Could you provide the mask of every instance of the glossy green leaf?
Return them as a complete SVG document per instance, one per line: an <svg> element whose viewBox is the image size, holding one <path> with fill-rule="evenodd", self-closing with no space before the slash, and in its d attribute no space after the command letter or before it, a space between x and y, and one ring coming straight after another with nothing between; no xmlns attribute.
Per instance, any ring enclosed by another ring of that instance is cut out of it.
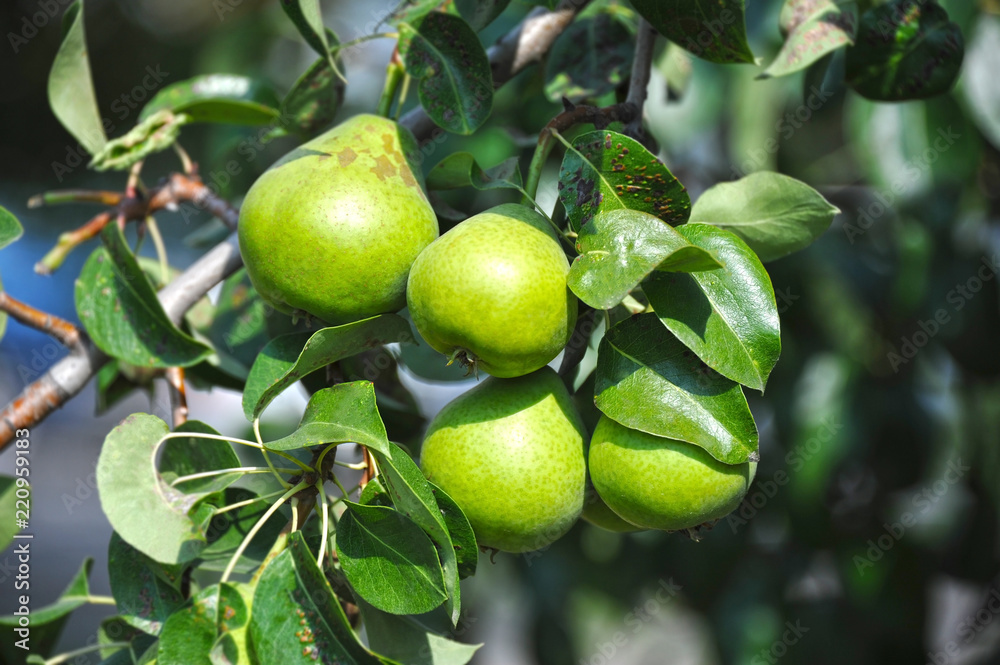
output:
<svg viewBox="0 0 1000 665"><path fill-rule="evenodd" d="M413 339L408 321L394 314L383 314L363 320L312 332L291 333L277 337L265 346L251 368L243 396L243 411L249 421L255 419L276 396L305 376L332 363L376 346L395 342L410 343Z"/></svg>
<svg viewBox="0 0 1000 665"><path fill-rule="evenodd" d="M478 564L478 547L474 532L466 516L458 505L443 489L428 481L444 520L456 554L459 578L463 579L474 575Z"/></svg>
<svg viewBox="0 0 1000 665"><path fill-rule="evenodd" d="M493 89L492 72L488 58L478 37L469 25L460 17L439 12L430 12L417 20L400 24L398 48L408 74L418 81L418 92L421 105L435 124L450 132L470 135L486 121L492 109Z"/></svg>
<svg viewBox="0 0 1000 665"><path fill-rule="evenodd" d="M345 83L339 73L339 69L334 69L329 58L320 57L299 78L281 102L281 115L283 122L294 124L293 129L308 137L312 136L332 123L343 103L345 91ZM336 56L330 56L336 64L339 60Z"/></svg>
<svg viewBox="0 0 1000 665"><path fill-rule="evenodd" d="M521 189L522 181L517 157L512 157L491 168L485 169L480 166L473 155L467 152L458 152L445 157L428 172L426 183L429 190L444 190L470 186L480 191L504 188Z"/></svg>
<svg viewBox="0 0 1000 665"><path fill-rule="evenodd" d="M747 42L745 11L745 0L631 0L632 6L661 34L694 55L709 61L723 64L754 63L754 57Z"/></svg>
<svg viewBox="0 0 1000 665"><path fill-rule="evenodd" d="M457 554L445 520L431 486L409 455L397 445L390 443L389 454L372 452L381 471L381 478L389 491L396 509L405 514L424 530L436 544L444 573L445 586L448 597L445 604L445 608L453 623L458 621L460 610L459 566Z"/></svg>
<svg viewBox="0 0 1000 665"><path fill-rule="evenodd" d="M47 88L49 104L54 114L66 130L91 154L99 152L107 141L104 125L96 99L88 56L84 24L84 0L78 0L67 8L63 18L64 30L63 41L56 55L49 75Z"/></svg>
<svg viewBox="0 0 1000 665"><path fill-rule="evenodd" d="M178 565L166 565L158 563L124 541L117 533L113 533L108 548L108 565L110 586L122 619L135 628L151 634L158 634L164 622L184 601L180 588L183 567Z"/></svg>
<svg viewBox="0 0 1000 665"><path fill-rule="evenodd" d="M600 343L595 386L595 403L603 413L625 426L650 433L699 445L720 461L731 465L757 458L758 436L756 427L740 385L710 369L665 328L654 313L636 315L610 328Z"/></svg>
<svg viewBox="0 0 1000 665"><path fill-rule="evenodd" d="M680 229L688 240L716 256L725 268L689 274L658 272L644 283L644 291L662 323L712 369L733 380L763 392L768 377L781 354L780 327L775 295L768 274L752 250L732 233L707 224L688 224Z"/></svg>
<svg viewBox="0 0 1000 665"><path fill-rule="evenodd" d="M857 26L857 7L855 2L836 2L832 0L786 0L780 15L780 24L785 35L785 41L779 53L759 78L784 76L804 69L826 55L842 47L853 44Z"/></svg>
<svg viewBox="0 0 1000 665"><path fill-rule="evenodd" d="M855 45L847 50L846 67L846 82L865 98L880 101L896 101L928 98L948 91L958 78L964 54L964 40L958 25L949 21L947 12L938 4L924 0L895 0L873 8L861 16Z"/></svg>
<svg viewBox="0 0 1000 665"><path fill-rule="evenodd" d="M722 265L709 253L692 244L677 230L656 217L636 210L617 209L599 213L588 221L580 230L576 245L580 255L573 261L567 280L569 287L582 300L595 309L609 309L617 304L650 273L662 264L676 270L708 270L718 268Z"/></svg>
<svg viewBox="0 0 1000 665"><path fill-rule="evenodd" d="M165 109L177 114L185 114L194 122L220 123L242 125L264 125L275 121L279 116L277 95L270 86L260 81L247 77L230 74L206 74L175 83L165 87L152 98L140 112L139 121L145 120L155 113Z"/></svg>
<svg viewBox="0 0 1000 665"><path fill-rule="evenodd" d="M77 313L94 343L107 354L131 364L143 367L191 366L211 355L211 349L179 330L169 319L159 303L155 291L140 267L116 224L109 224L101 234L105 246L94 251L86 262L76 283L75 298Z"/></svg>
<svg viewBox="0 0 1000 665"><path fill-rule="evenodd" d="M184 493L168 485L156 470L155 464L158 448L169 430L163 421L152 415L137 413L128 417L107 435L97 463L98 488L102 507L111 525L124 540L154 560L170 565L192 560L207 543L206 530L189 515L200 495Z"/></svg>
<svg viewBox="0 0 1000 665"><path fill-rule="evenodd" d="M336 533L336 549L343 571L354 590L368 602L379 609L394 614L418 614L427 612L442 604L446 597L443 572L433 543L420 527L407 517L393 508L345 502L348 507L338 523Z"/></svg>
<svg viewBox="0 0 1000 665"><path fill-rule="evenodd" d="M388 452L389 443L385 428L377 407L374 386L370 381L363 380L340 384L318 391L311 396L297 429L286 437L266 443L265 447L270 450L291 450L333 443L354 442L365 446L373 451Z"/></svg>
<svg viewBox="0 0 1000 665"><path fill-rule="evenodd" d="M0 250L16 241L23 235L23 228L16 216L0 205Z"/></svg>
<svg viewBox="0 0 1000 665"><path fill-rule="evenodd" d="M545 94L552 101L557 102L564 97L575 102L595 98L612 91L624 82L630 75L634 51L634 38L631 32L617 16L610 12L600 12L593 15L577 19L556 40L546 60L545 80Z"/></svg>
<svg viewBox="0 0 1000 665"><path fill-rule="evenodd" d="M324 24L321 7L319 0L281 0L280 4L282 8L301 34L305 42L323 58L327 58L331 48L336 44L331 44L327 36L327 30Z"/></svg>
<svg viewBox="0 0 1000 665"><path fill-rule="evenodd" d="M255 653L259 663L280 663L284 665L316 665L320 658L345 665L380 665L380 661L360 644L326 578L318 566L301 533L297 531L290 535L287 548L270 561L262 573L255 589L250 628Z"/></svg>
<svg viewBox="0 0 1000 665"><path fill-rule="evenodd" d="M619 209L639 210L655 216L672 225L682 224L687 220L690 209L690 199L684 187L656 157L634 139L611 131L596 131L583 134L574 140L572 149L566 151L559 174L559 195L573 228L578 231L600 211Z"/></svg>
<svg viewBox="0 0 1000 665"><path fill-rule="evenodd" d="M734 182L720 183L705 191L695 203L691 211L690 221L714 225L732 232L745 241L764 262L771 261L807 247L828 229L834 218L840 211L809 185L784 175L771 172L757 172Z"/></svg>
<svg viewBox="0 0 1000 665"><path fill-rule="evenodd" d="M416 618L395 615L383 612L361 600L360 606L368 639L372 649L381 655L407 665L466 665L482 645L463 644L438 634L421 625Z"/></svg>
<svg viewBox="0 0 1000 665"><path fill-rule="evenodd" d="M233 664L250 662L247 652L247 632L251 611L252 588L247 585L223 583L213 585L201 590L186 606L176 611L166 620L159 638L157 654L157 665L216 665L216 660L211 657L212 649L223 636L229 636L236 650L236 659L229 659Z"/></svg>
<svg viewBox="0 0 1000 665"><path fill-rule="evenodd" d="M162 443L159 468L161 476L166 483L171 484L179 477L211 471L241 467L242 463L229 442L193 436L189 438L172 438ZM176 489L185 493L209 493L221 491L242 477L241 472L227 474L189 480L176 484ZM200 421L188 420L175 429L175 432L187 432L216 435L220 434L215 429Z"/></svg>
<svg viewBox="0 0 1000 665"><path fill-rule="evenodd" d="M276 498L269 501L260 501L214 515L207 530L209 544L199 553L198 566L201 570L223 571L250 530L264 515ZM234 567L234 572L242 574L253 572L265 558L288 519L280 510L271 515L245 549ZM247 489L228 487L222 495L222 504L229 505L255 498L259 495ZM281 489L274 481L274 490ZM260 491L266 493L272 490Z"/></svg>

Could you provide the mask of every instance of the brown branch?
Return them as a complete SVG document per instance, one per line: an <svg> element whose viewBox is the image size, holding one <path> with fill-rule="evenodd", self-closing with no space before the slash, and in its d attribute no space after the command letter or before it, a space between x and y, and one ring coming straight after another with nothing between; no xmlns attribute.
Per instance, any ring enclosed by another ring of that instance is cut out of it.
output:
<svg viewBox="0 0 1000 665"><path fill-rule="evenodd" d="M166 370L165 375L170 391L170 398L172 406L172 422L174 429L188 420L188 410L185 385L185 376L184 369L180 367L171 367Z"/></svg>
<svg viewBox="0 0 1000 665"><path fill-rule="evenodd" d="M46 374L30 385L0 413L0 451L12 440L16 429L34 426L79 392L109 359L82 334L81 352L73 353L57 362ZM563 0L555 11L549 12L541 8L534 10L516 27L488 51L495 85L501 85L530 64L541 58L589 0ZM158 298L171 320L178 323L188 309L217 284L242 266L235 232L193 264L158 294ZM207 210L233 228L237 225L238 212L194 177L173 175L167 183L167 188L172 188L174 201L165 200L162 208L171 209L182 201L189 201ZM404 116L401 123L413 132L418 141L428 140L436 128L423 110L418 108ZM150 201L165 190L161 187L153 190ZM151 212L147 209L137 219L143 219Z"/></svg>
<svg viewBox="0 0 1000 665"><path fill-rule="evenodd" d="M645 19L640 19L632 70L625 104L631 105L636 111L633 119L626 128L625 133L642 142L644 138L644 132L642 128L642 110L646 100L657 33Z"/></svg>
<svg viewBox="0 0 1000 665"><path fill-rule="evenodd" d="M121 223L146 219L161 209L176 210L180 203L190 202L219 218L231 228L235 230L238 220L238 211L211 190L196 176L190 176L174 173L144 196L131 183L125 193L117 195L117 202L113 208L96 216L83 226L75 230L61 234L57 243L35 266L35 271L40 274L50 274L61 265L72 250L99 234L112 219L119 219ZM95 193L103 195L108 193Z"/></svg>
<svg viewBox="0 0 1000 665"><path fill-rule="evenodd" d="M25 325L50 335L66 347L72 349L79 347L81 340L80 332L75 325L65 320L37 309L12 297L5 292L0 291L0 311L6 312L14 319Z"/></svg>

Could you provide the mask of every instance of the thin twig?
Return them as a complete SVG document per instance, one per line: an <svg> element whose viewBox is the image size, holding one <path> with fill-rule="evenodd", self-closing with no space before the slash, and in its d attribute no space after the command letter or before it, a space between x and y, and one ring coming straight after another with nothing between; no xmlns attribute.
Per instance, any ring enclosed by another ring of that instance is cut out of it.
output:
<svg viewBox="0 0 1000 665"><path fill-rule="evenodd" d="M69 203L94 203L109 206L117 206L123 198L123 193L99 190L58 190L35 195L28 200L28 208L36 208L48 205L53 205Z"/></svg>
<svg viewBox="0 0 1000 665"><path fill-rule="evenodd" d="M645 19L640 19L633 63L628 92L625 103L631 105L635 110L635 115L626 128L625 133L641 142L645 141L642 126L642 110L646 100L657 33Z"/></svg>
<svg viewBox="0 0 1000 665"><path fill-rule="evenodd" d="M0 291L0 311L5 312L14 319L21 323L51 336L69 349L79 348L81 341L81 334L78 328L71 323L54 315L46 313L12 297L5 292Z"/></svg>
<svg viewBox="0 0 1000 665"><path fill-rule="evenodd" d="M169 386L172 409L172 417L174 429L186 422L188 418L188 410L185 385L185 378L184 369L180 367L171 367L166 369L165 376Z"/></svg>

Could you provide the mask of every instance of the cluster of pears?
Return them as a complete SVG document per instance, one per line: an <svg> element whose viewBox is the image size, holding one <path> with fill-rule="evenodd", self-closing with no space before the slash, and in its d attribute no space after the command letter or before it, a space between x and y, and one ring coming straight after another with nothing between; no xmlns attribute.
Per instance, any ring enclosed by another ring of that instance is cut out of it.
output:
<svg viewBox="0 0 1000 665"><path fill-rule="evenodd" d="M603 416L589 438L564 382L548 365L566 345L576 322L578 302L565 283L570 264L547 220L532 209L514 204L501 205L467 219L439 238L436 216L424 192L422 177L412 158L417 146L409 132L389 119L359 114L289 153L262 175L248 192L241 210L238 239L248 273L259 295L281 312L307 314L335 325L407 307L416 328L432 349L492 376L446 406L430 423L421 451L421 467L426 476L453 497L467 515L481 546L517 553L542 548L564 535L580 517L610 530L686 529L720 518L737 507L753 478L755 464L723 465L698 446L636 431Z"/></svg>

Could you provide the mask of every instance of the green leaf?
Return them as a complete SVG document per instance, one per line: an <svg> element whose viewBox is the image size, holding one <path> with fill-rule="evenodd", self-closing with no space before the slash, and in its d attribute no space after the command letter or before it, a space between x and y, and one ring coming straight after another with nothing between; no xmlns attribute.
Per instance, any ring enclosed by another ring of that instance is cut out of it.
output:
<svg viewBox="0 0 1000 665"><path fill-rule="evenodd" d="M233 643L237 658L228 660L233 663L250 663L247 651L247 632L251 611L252 588L244 584L239 585L224 583L210 586L200 591L186 606L172 614L167 620L160 635L157 653L157 665L215 665L217 661L211 656L213 648L222 637L227 636Z"/></svg>
<svg viewBox="0 0 1000 665"><path fill-rule="evenodd" d="M108 565L110 586L122 619L130 625L147 633L155 635L159 633L164 621L185 602L180 590L183 566L160 564L127 543L117 533L113 533L108 547Z"/></svg>
<svg viewBox="0 0 1000 665"><path fill-rule="evenodd" d="M314 332L300 332L279 336L265 346L251 368L243 396L243 410L248 420L254 420L274 398L303 377L334 362L380 345L397 342L408 343L414 339L408 321L394 314L383 314L366 319L339 326L324 328Z"/></svg>
<svg viewBox="0 0 1000 665"><path fill-rule="evenodd" d="M281 0L280 4L282 8L301 34L305 42L319 54L323 59L327 59L332 45L328 40L319 0Z"/></svg>
<svg viewBox="0 0 1000 665"><path fill-rule="evenodd" d="M444 520L456 554L459 578L463 579L474 575L478 564L478 547L472 527L464 513L458 505L443 489L428 481Z"/></svg>
<svg viewBox="0 0 1000 665"><path fill-rule="evenodd" d="M192 436L188 438L173 438L164 442L160 456L160 473L165 483L173 483L176 478L209 471L241 467L242 463L229 442ZM213 476L185 481L176 486L177 490L190 494L219 492L244 476L241 472L234 472L229 474ZM204 423L194 420L189 420L176 428L175 432L187 432L218 435L217 431Z"/></svg>
<svg viewBox="0 0 1000 665"><path fill-rule="evenodd" d="M433 632L421 625L416 618L398 616L380 611L362 600L359 602L368 639L372 649L383 656L408 665L467 665L481 645L469 645L452 640Z"/></svg>
<svg viewBox="0 0 1000 665"><path fill-rule="evenodd" d="M19 239L23 234L23 228L16 216L0 205L0 249L6 247Z"/></svg>
<svg viewBox="0 0 1000 665"><path fill-rule="evenodd" d="M802 182L781 174L770 172L757 172L734 182L719 183L702 194L692 207L690 221L714 225L732 232L744 240L764 262L777 259L807 247L828 229L833 219L840 211L814 189Z"/></svg>
<svg viewBox="0 0 1000 665"><path fill-rule="evenodd" d="M573 228L578 231L599 212L617 209L639 210L655 216L672 225L683 224L687 219L690 209L690 199L685 189L663 164L642 145L630 137L610 131L597 131L584 134L574 140L572 149L566 151L559 174L559 195Z"/></svg>
<svg viewBox="0 0 1000 665"><path fill-rule="evenodd" d="M173 146L182 126L190 121L190 116L183 114L174 115L170 110L164 109L149 116L124 135L108 142L101 151L95 154L89 165L97 171L116 170L127 170L150 155Z"/></svg>
<svg viewBox="0 0 1000 665"><path fill-rule="evenodd" d="M15 512L16 492L16 478L5 475L0 475L0 515L8 515L13 516ZM8 519L0 525L0 551L5 550L10 543L14 540L14 535L21 531L16 525L14 519Z"/></svg>
<svg viewBox="0 0 1000 665"><path fill-rule="evenodd" d="M489 24L503 12L511 0L408 0L389 17L386 22L396 27L405 22L415 22L431 11L438 11L458 16L465 20L474 31L478 32Z"/></svg>
<svg viewBox="0 0 1000 665"><path fill-rule="evenodd" d="M576 246L580 254L573 262L567 279L569 287L579 298L595 309L610 309L616 305L649 274L664 262L672 269L695 270L710 270L722 266L712 255L692 244L677 230L654 216L636 210L614 209L591 218L580 230Z"/></svg>
<svg viewBox="0 0 1000 665"><path fill-rule="evenodd" d="M336 662L346 665L381 665L379 660L360 644L326 578L318 566L300 531L296 531L289 536L288 547L268 563L261 575L254 593L250 628L255 652L259 663L280 663L284 665L315 665L322 656L324 662Z"/></svg>
<svg viewBox="0 0 1000 665"><path fill-rule="evenodd" d="M758 78L784 76L804 69L826 55L842 47L853 44L857 26L857 7L855 2L836 2L832 0L786 0L779 19L782 31L786 36L783 46L773 62Z"/></svg>
<svg viewBox="0 0 1000 665"><path fill-rule="evenodd" d="M481 191L504 188L521 189L522 181L517 157L512 157L491 168L483 169L472 154L467 152L457 152L446 157L433 167L428 174L426 183L429 190L444 190L470 186Z"/></svg>
<svg viewBox="0 0 1000 665"><path fill-rule="evenodd" d="M633 316L610 329L600 343L595 386L595 403L602 412L622 425L649 433L699 445L720 461L729 464L738 464L757 457L758 436L755 424L740 386L707 367L662 325L654 313Z"/></svg>
<svg viewBox="0 0 1000 665"><path fill-rule="evenodd" d="M250 281L245 269L241 270L224 281L209 329L203 332L208 336L216 353L230 357L243 368L243 374L237 378L245 379L253 362L270 339L267 329L267 318L276 312L262 300Z"/></svg>
<svg viewBox="0 0 1000 665"><path fill-rule="evenodd" d="M31 652L38 654L49 654L55 647L63 628L71 613L88 602L89 590L88 580L94 560L87 558L62 594L55 603L42 607L30 606L30 642ZM23 639L23 635L15 633L15 628L20 628L21 616L15 615L0 616L0 656L4 662L14 663L22 661L25 652L14 646L15 641ZM33 600L37 597L32 588L27 587L14 590L13 569L8 583L12 585L9 591L12 601L23 595L28 595ZM16 551L9 555L13 566L17 558ZM12 605L22 606L18 601ZM13 513L5 513L12 518Z"/></svg>
<svg viewBox="0 0 1000 665"><path fill-rule="evenodd" d="M631 0L633 6L658 32L696 56L712 62L725 64L754 63L754 57L747 42L744 0Z"/></svg>
<svg viewBox="0 0 1000 665"><path fill-rule="evenodd" d="M634 52L634 38L631 32L617 16L609 12L600 12L595 15L577 19L556 40L547 59L545 71L545 94L553 103L565 98L578 102L587 99L594 99L612 91L629 78Z"/></svg>
<svg viewBox="0 0 1000 665"><path fill-rule="evenodd" d="M405 515L390 507L366 505L345 501L347 509L341 517L336 529L336 549L343 570L350 584L359 595L378 609L394 614L420 614L438 607L446 598L443 571L433 544L424 531Z"/></svg>
<svg viewBox="0 0 1000 665"><path fill-rule="evenodd" d="M101 665L134 665L146 650L156 642L156 638L132 626L120 616L115 615L102 620L97 634L97 644L105 645L121 642L128 642L128 647L109 647L101 649L100 654L105 660L101 661Z"/></svg>
<svg viewBox="0 0 1000 665"><path fill-rule="evenodd" d="M867 10L861 17L855 45L847 50L845 81L864 97L878 101L898 101L912 99L923 99L947 92L953 85L959 74L964 54L964 41L958 25L949 21L947 12L936 3L923 0L896 0Z"/></svg>
<svg viewBox="0 0 1000 665"><path fill-rule="evenodd" d="M259 501L233 510L214 514L206 534L210 543L199 553L198 566L201 570L223 571L250 530L264 515L270 506L269 501ZM236 573L244 574L253 572L266 557L287 521L279 509L271 515L244 550L234 569ZM223 494L222 504L228 505L256 498L258 493L242 488L228 487ZM280 489L275 480L273 489Z"/></svg>
<svg viewBox="0 0 1000 665"><path fill-rule="evenodd" d="M461 134L471 134L483 124L491 112L493 95L492 72L488 58L477 35L467 23L459 17L439 12L430 12L417 21L400 23L398 48L408 74L419 81L418 92L421 105L435 124L450 132Z"/></svg>
<svg viewBox="0 0 1000 665"><path fill-rule="evenodd" d="M279 116L277 95L269 85L247 77L230 74L208 74L195 77L166 86L152 98L140 112L139 120L144 121L158 111L170 109L175 115L182 114L189 116L192 122L219 123L242 125L264 125L274 122Z"/></svg>
<svg viewBox="0 0 1000 665"><path fill-rule="evenodd" d="M83 0L78 0L67 8L63 18L64 31L63 40L54 60L48 79L48 98L51 109L66 130L91 154L99 152L107 141L103 122L96 99L88 57L84 24Z"/></svg>
<svg viewBox="0 0 1000 665"><path fill-rule="evenodd" d="M211 355L211 349L182 332L170 321L157 299L156 293L131 252L117 224L109 224L101 234L105 247L93 251L76 282L75 299L77 312L93 342L107 354L131 364L144 367L191 366Z"/></svg>
<svg viewBox="0 0 1000 665"><path fill-rule="evenodd" d="M737 237L729 232L707 224L688 224L679 230L688 240L719 258L725 268L691 274L657 273L644 284L644 290L657 315L666 327L711 368L728 378L763 392L768 377L781 354L780 327L775 295L768 274L752 250Z"/></svg>
<svg viewBox="0 0 1000 665"><path fill-rule="evenodd" d="M124 540L148 556L161 563L176 564L194 559L207 543L206 530L189 515L200 495L183 493L167 484L156 470L155 464L158 448L169 430L164 422L155 416L138 413L130 416L109 433L101 450L97 467L97 479L102 508L112 526Z"/></svg>
<svg viewBox="0 0 1000 665"><path fill-rule="evenodd" d="M311 396L298 427L293 433L283 438L264 444L268 450L291 450L334 443L354 442L365 446L373 451L388 452L389 443L385 428L377 407L374 386L370 381L363 380L340 384L318 391Z"/></svg>
<svg viewBox="0 0 1000 665"><path fill-rule="evenodd" d="M281 116L284 122L290 122L298 132L308 137L314 135L332 123L344 100L345 86L343 79L330 63L330 58L320 57L299 78L281 102Z"/></svg>
<svg viewBox="0 0 1000 665"><path fill-rule="evenodd" d="M458 557L446 522L430 484L408 454L395 444L390 443L388 454L372 451L382 473L381 478L392 497L394 506L411 519L427 533L437 546L443 569L447 598L445 608L454 624L460 616L460 598Z"/></svg>

